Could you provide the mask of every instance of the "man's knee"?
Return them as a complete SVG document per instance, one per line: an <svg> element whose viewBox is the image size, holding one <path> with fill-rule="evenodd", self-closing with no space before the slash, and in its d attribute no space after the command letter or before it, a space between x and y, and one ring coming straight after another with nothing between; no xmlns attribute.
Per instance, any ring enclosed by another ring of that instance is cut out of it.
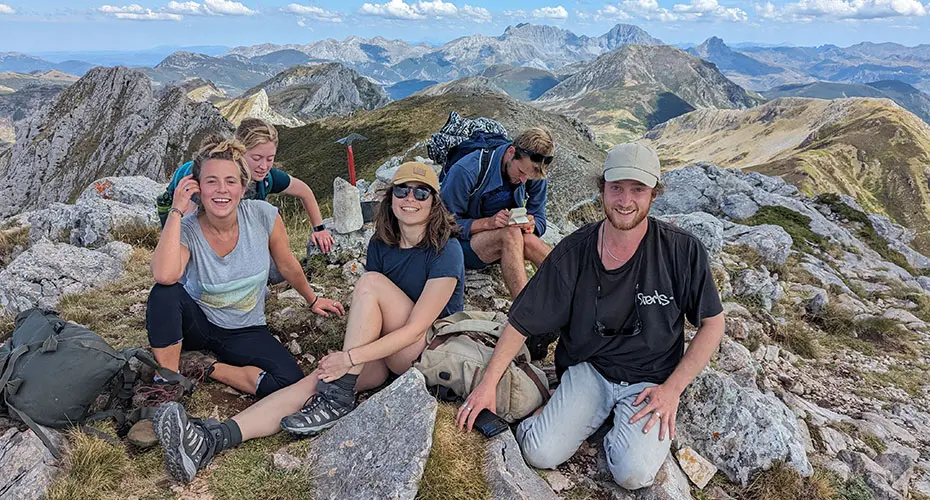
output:
<svg viewBox="0 0 930 500"><path fill-rule="evenodd" d="M516 435L517 441L525 460L530 466L541 469L553 469L568 460L576 450L565 450L565 446L552 436L534 430L531 425L520 424ZM530 417L526 422L536 418Z"/></svg>
<svg viewBox="0 0 930 500"><path fill-rule="evenodd" d="M502 236L501 238L503 245L510 247L518 247L522 248L524 243L523 230L516 226L510 226L505 228L500 229Z"/></svg>
<svg viewBox="0 0 930 500"><path fill-rule="evenodd" d="M658 460L658 450L640 446L627 448L619 446L611 446L608 442L606 452L609 469L615 482L622 487L628 490L634 490L647 487L652 485L668 451L665 447L661 447L662 459Z"/></svg>

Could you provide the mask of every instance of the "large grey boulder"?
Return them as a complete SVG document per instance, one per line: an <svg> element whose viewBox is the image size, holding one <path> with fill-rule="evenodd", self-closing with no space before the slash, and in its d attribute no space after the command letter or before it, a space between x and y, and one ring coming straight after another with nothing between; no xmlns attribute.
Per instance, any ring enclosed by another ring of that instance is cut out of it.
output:
<svg viewBox="0 0 930 500"><path fill-rule="evenodd" d="M737 224L726 224L723 233L723 237L726 245L741 245L751 248L762 258L765 263L780 265L784 264L790 254L793 241L791 237L781 226L771 225L748 226Z"/></svg>
<svg viewBox="0 0 930 500"><path fill-rule="evenodd" d="M745 219L754 215L760 208L758 204L746 193L733 193L724 195L720 203L720 209L723 214L732 219L739 220Z"/></svg>
<svg viewBox="0 0 930 500"><path fill-rule="evenodd" d="M874 495L875 500L901 500L905 497L893 489L889 483L891 476L890 472L886 470L863 453L847 450L843 450L838 453L839 459L849 465L853 473L862 476L865 482L872 491Z"/></svg>
<svg viewBox="0 0 930 500"><path fill-rule="evenodd" d="M154 202L149 206L138 204L133 205L100 197L88 197L73 205L54 203L47 208L33 212L29 219L30 227L30 241L34 243L43 239L55 241L66 241L76 246L96 248L113 241L113 232L120 229L135 228L158 228L159 222L154 207Z"/></svg>
<svg viewBox="0 0 930 500"><path fill-rule="evenodd" d="M43 498L47 489L62 471L59 463L32 430L20 431L15 428L8 428L0 437L0 499L34 499ZM56 446L61 446L65 442L56 431L46 430Z"/></svg>
<svg viewBox="0 0 930 500"><path fill-rule="evenodd" d="M126 204L143 206L154 212L154 205L156 198L164 192L167 184L157 182L149 177L141 176L126 176L124 177L107 177L94 181L79 196L76 203L96 198L120 202Z"/></svg>
<svg viewBox="0 0 930 500"><path fill-rule="evenodd" d="M16 258L0 274L0 314L14 315L24 310L35 307L54 308L62 295L79 292L114 281L123 274L125 261L112 256L117 255L128 259L127 244L113 241L98 251L62 244L40 241Z"/></svg>
<svg viewBox="0 0 930 500"><path fill-rule="evenodd" d="M708 213L702 212L697 212L693 213L665 215L658 218L662 220L687 231L699 239L703 244L708 253L712 256L718 254L723 247L723 234L724 226L723 222Z"/></svg>
<svg viewBox="0 0 930 500"><path fill-rule="evenodd" d="M360 194L359 189L340 177L336 177L333 182L333 216L334 222L332 227L337 233L344 234L350 233L361 229L364 223L360 200Z"/></svg>
<svg viewBox="0 0 930 500"><path fill-rule="evenodd" d="M303 459L314 479L315 499L368 498L414 499L418 490L418 485L430 452L437 408L437 401L427 392L423 375L415 369L410 369L386 388L371 397L311 444L309 452Z"/></svg>
<svg viewBox="0 0 930 500"><path fill-rule="evenodd" d="M805 451L805 442L795 416L776 396L738 385L732 378L711 369L705 369L683 394L676 422L677 440L680 444L690 446L713 463L733 481L745 485L754 473L770 468L776 461L783 461L807 477L813 472Z"/></svg>
<svg viewBox="0 0 930 500"><path fill-rule="evenodd" d="M704 191L714 184L701 167L690 166L661 174L662 180L666 187L666 191L653 202L651 213L656 215L677 214L683 214L701 211L712 211L717 208L716 201L705 196Z"/></svg>
<svg viewBox="0 0 930 500"><path fill-rule="evenodd" d="M486 445L487 457L484 470L486 483L490 491L492 498L504 498L518 500L554 500L558 498L546 482L532 469L527 465L523 458L522 453L512 433L508 430L488 440Z"/></svg>
<svg viewBox="0 0 930 500"><path fill-rule="evenodd" d="M920 458L920 453L915 449L902 446L893 443L885 452L876 457L875 462L889 472L889 476L892 488L900 492L904 495L908 494L909 483L913 472L915 463Z"/></svg>

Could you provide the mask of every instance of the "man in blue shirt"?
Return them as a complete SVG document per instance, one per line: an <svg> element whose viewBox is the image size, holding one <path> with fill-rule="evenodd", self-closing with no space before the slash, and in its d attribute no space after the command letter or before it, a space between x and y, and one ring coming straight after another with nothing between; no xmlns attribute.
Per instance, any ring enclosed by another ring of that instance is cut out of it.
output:
<svg viewBox="0 0 930 500"><path fill-rule="evenodd" d="M450 168L442 184L440 193L444 202L462 228L459 236L467 269L480 269L500 261L504 281L512 297L516 297L528 281L524 260L530 260L538 267L552 249L540 239L546 229L546 196L547 190L546 169L553 159L554 143L551 134L543 128L529 128L513 141L491 150L476 150L463 157ZM511 216L511 210L526 207L526 219L514 221ZM482 158L486 153L491 155L486 174L481 175Z"/></svg>

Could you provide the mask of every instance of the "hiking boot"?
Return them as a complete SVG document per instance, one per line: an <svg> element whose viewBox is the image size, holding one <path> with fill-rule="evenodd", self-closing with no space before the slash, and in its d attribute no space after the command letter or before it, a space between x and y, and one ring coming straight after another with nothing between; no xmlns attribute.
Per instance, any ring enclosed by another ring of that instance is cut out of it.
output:
<svg viewBox="0 0 930 500"><path fill-rule="evenodd" d="M213 370L213 365L217 362L217 358L200 351L186 351L181 354L179 362L179 373L188 379L196 385L208 379Z"/></svg>
<svg viewBox="0 0 930 500"><path fill-rule="evenodd" d="M301 410L295 413L285 417L281 421L281 428L290 433L305 436L313 436L333 426L339 419L352 411L356 406L354 395L347 398L334 397L330 394L318 393L310 396Z"/></svg>
<svg viewBox="0 0 930 500"><path fill-rule="evenodd" d="M154 407L171 402L181 401L185 394L184 388L179 384L157 381L143 384L136 387L132 399L133 408Z"/></svg>
<svg viewBox="0 0 930 500"><path fill-rule="evenodd" d="M154 430L165 452L165 466L171 477L180 482L186 483L192 481L198 471L208 465L214 456L217 447L218 431L210 428L202 421L188 418L181 404L173 402L162 406L157 409L153 418Z"/></svg>

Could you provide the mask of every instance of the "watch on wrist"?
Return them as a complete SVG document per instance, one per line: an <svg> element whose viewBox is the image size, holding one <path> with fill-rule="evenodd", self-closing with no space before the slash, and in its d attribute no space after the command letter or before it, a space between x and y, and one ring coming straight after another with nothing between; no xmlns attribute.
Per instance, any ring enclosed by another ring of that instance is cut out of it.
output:
<svg viewBox="0 0 930 500"><path fill-rule="evenodd" d="M318 232L326 230L326 226L325 224L321 224L317 226L315 226L313 227L313 231L316 232Z"/></svg>

